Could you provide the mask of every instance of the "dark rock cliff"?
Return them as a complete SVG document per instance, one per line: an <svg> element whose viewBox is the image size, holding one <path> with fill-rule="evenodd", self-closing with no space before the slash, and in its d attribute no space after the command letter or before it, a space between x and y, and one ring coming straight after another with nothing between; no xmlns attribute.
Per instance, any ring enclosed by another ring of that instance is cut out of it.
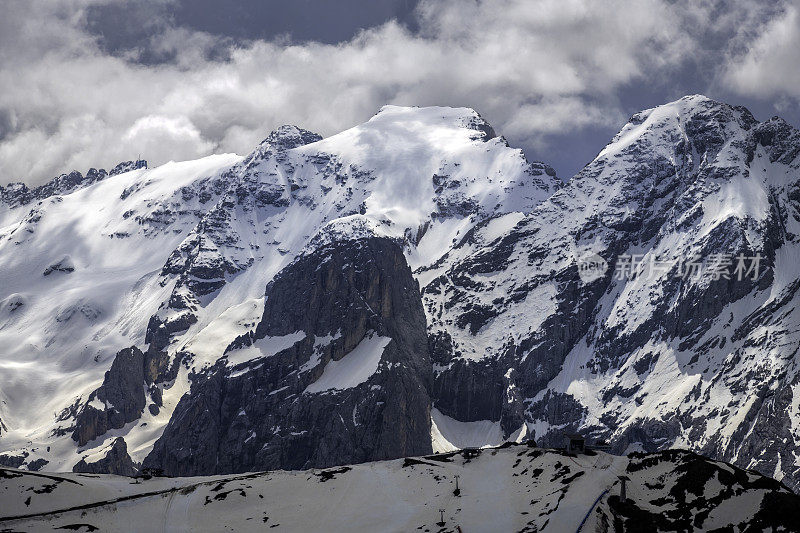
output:
<svg viewBox="0 0 800 533"><path fill-rule="evenodd" d="M127 476L134 476L138 471L137 466L128 455L126 443L122 437L119 437L114 440L112 445L104 457L96 462L87 462L82 458L71 470L79 473L112 474Z"/></svg>
<svg viewBox="0 0 800 533"><path fill-rule="evenodd" d="M81 446L113 429L121 428L126 424L138 419L145 407L148 396L154 401L153 405L160 406L160 390L155 385L160 375L165 369L166 358L163 354L151 351L143 352L135 347L124 349L117 353L110 369L106 372L103 383L100 387L90 394L89 399L78 412L72 438Z"/></svg>
<svg viewBox="0 0 800 533"><path fill-rule="evenodd" d="M236 340L227 350L228 359L235 362L243 351L257 356L235 365L223 360L193 383L192 389L179 403L168 426L143 464L175 476L256 470L322 467L430 453L430 392L432 385L432 369L427 346L425 317L417 284L398 244L379 237L333 243L299 258L285 269L267 286L265 312L255 331ZM356 358L361 371L374 361L375 371L354 381L350 375L337 381L335 370L338 364L347 364ZM289 336L295 343L273 355L267 347Z"/></svg>

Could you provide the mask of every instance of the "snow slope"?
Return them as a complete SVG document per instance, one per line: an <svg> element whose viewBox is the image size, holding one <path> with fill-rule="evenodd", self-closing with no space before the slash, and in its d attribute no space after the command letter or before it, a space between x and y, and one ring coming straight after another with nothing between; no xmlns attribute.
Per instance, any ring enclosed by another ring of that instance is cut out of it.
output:
<svg viewBox="0 0 800 533"><path fill-rule="evenodd" d="M283 531L533 531L624 531L634 525L651 530L677 530L749 527L757 531L769 526L790 527L797 516L798 497L773 480L684 452L654 454L630 459L602 454L571 456L561 452L519 445L373 463L323 470L260 473L194 478L154 478L136 483L129 478L103 475L58 474L42 477L21 470L0 470L0 525L14 530L41 531L60 529L115 531L274 530ZM618 499L620 475L628 475L626 504Z"/></svg>
<svg viewBox="0 0 800 533"><path fill-rule="evenodd" d="M384 350L392 338L376 336L372 331L351 351L343 358L337 361L333 360L326 365L321 376L307 387L305 392L314 393L335 389L341 390L354 387L368 380L370 376L376 372Z"/></svg>
<svg viewBox="0 0 800 533"><path fill-rule="evenodd" d="M159 275L167 251L176 247L196 223L202 206L198 201L188 202L179 197L181 188L205 181L240 159L236 155L222 155L185 163L170 163L153 170L140 169L117 175L64 196L53 196L32 205L9 208L0 204L0 301L4 302L0 325L0 346L4 347L0 359L0 418L5 429L0 435L3 449L12 449L29 441L44 438L54 425L57 414L96 387L117 351L125 345L143 344L148 320L169 295L170 285L161 286ZM49 266L69 256L74 271L45 274ZM132 188L139 192L125 195Z"/></svg>

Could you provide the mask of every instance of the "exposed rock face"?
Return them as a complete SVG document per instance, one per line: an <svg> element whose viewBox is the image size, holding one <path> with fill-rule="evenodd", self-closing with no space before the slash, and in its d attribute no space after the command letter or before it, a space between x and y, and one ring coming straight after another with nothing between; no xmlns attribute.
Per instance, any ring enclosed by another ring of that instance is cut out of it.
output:
<svg viewBox="0 0 800 533"><path fill-rule="evenodd" d="M126 476L134 476L138 471L137 466L128 455L126 442L122 437L118 437L113 442L105 456L101 459L97 461L88 463L83 459L72 468L72 472L102 474L112 474Z"/></svg>
<svg viewBox="0 0 800 533"><path fill-rule="evenodd" d="M708 517L714 514L722 519L721 503L749 493L760 505L745 512L741 512L746 503L742 500L732 512L734 506L728 507L724 519L730 521L729 530L790 530L800 523L800 511L797 506L798 497L784 485L768 477L761 476L724 463L715 462L684 450L667 450L650 454L632 453L625 471L629 487L645 487L650 493L648 499L629 497L622 503L618 494L611 495L598 513L604 515L601 521L613 526L613 531L677 531L710 530ZM762 492L765 497L754 496ZM659 502L656 509L652 503Z"/></svg>
<svg viewBox="0 0 800 533"><path fill-rule="evenodd" d="M110 171L108 175L112 176L138 169L146 169L148 165L146 160L139 159L134 161L125 161L118 164Z"/></svg>
<svg viewBox="0 0 800 533"><path fill-rule="evenodd" d="M800 220L798 196L800 173L800 134L779 119L760 123L746 110L695 96L636 114L599 156L561 189L513 227L490 241L480 239L482 227L456 245L432 272L418 272L432 280L423 287L433 360L437 363L433 399L440 411L460 420L500 420L507 435L524 423L537 428L536 441L545 446L561 445L563 428L579 428L596 438L609 440L616 452L684 446L775 476L796 488L798 467L788 451L797 449L799 424L790 414L795 397L798 319L792 310L798 291L796 264L784 258L797 253ZM588 255L601 257L610 267L589 281L579 277L579 262ZM736 257L760 256L760 269L738 279ZM638 254L643 270L628 276L619 258ZM680 270L692 257L704 262L701 276L682 276ZM727 258L727 275L714 275L714 268ZM648 264L664 264L651 272Z"/></svg>
<svg viewBox="0 0 800 533"><path fill-rule="evenodd" d="M5 187L0 186L0 203L4 203L11 207L17 207L26 205L36 201L40 201L54 196L67 194L79 189L89 186L108 177L141 168L147 168L147 161L143 160L121 162L109 172L103 169L90 168L85 176L77 171L59 175L43 185L31 189L23 183L10 183Z"/></svg>
<svg viewBox="0 0 800 533"><path fill-rule="evenodd" d="M60 260L52 264L45 269L43 273L44 276L49 276L55 272L66 273L72 273L75 269L74 265L69 257L65 257Z"/></svg>
<svg viewBox="0 0 800 533"><path fill-rule="evenodd" d="M244 355L255 358L229 368L221 363L195 382L190 393L181 400L165 432L145 461L145 466L160 468L171 475L191 475L210 472L237 472L262 469L319 467L429 453L431 368L425 332L425 321L417 286L399 245L383 237L334 243L303 256L280 273L267 287L264 315L254 332L235 341L226 352L230 360L237 361ZM351 372L365 371L358 379L336 371L352 363ZM273 354L275 346L289 346Z"/></svg>
<svg viewBox="0 0 800 533"><path fill-rule="evenodd" d="M30 471L37 471L41 469L49 463L49 461L43 458L33 459L27 451L25 451L20 454L0 454L0 465L13 468L20 468L22 467Z"/></svg>
<svg viewBox="0 0 800 533"><path fill-rule="evenodd" d="M48 460L41 458L28 462L27 466L28 470L33 471L38 471L45 467L49 462Z"/></svg>
<svg viewBox="0 0 800 533"><path fill-rule="evenodd" d="M160 396L155 386L147 390L148 385L154 385L165 368L164 359L161 354L148 351L144 353L135 346L120 351L116 356L100 387L90 394L89 398L78 413L72 438L81 446L113 429L121 428L126 424L139 419L149 396L160 406Z"/></svg>
<svg viewBox="0 0 800 533"><path fill-rule="evenodd" d="M313 132L298 127L293 125L284 125L271 132L261 144L267 144L279 150L285 150L302 146L321 140L322 136Z"/></svg>
<svg viewBox="0 0 800 533"><path fill-rule="evenodd" d="M26 460L29 455L27 452L25 452L19 455L7 454L0 454L0 465L13 468L17 468L21 466Z"/></svg>

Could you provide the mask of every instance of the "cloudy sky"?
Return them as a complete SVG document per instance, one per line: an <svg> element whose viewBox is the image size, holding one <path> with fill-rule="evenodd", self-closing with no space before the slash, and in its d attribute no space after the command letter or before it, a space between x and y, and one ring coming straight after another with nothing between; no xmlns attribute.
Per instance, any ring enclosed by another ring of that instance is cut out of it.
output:
<svg viewBox="0 0 800 533"><path fill-rule="evenodd" d="M383 104L470 106L531 158L549 162L566 179L592 158L633 112L694 93L749 107L760 120L778 114L800 126L800 6L797 1L697 2L682 0L482 0L292 0L0 0L0 184L18 180L36 185L63 171L105 166L140 155L154 164L225 152L247 153L274 127L288 122L328 135L369 119Z"/></svg>

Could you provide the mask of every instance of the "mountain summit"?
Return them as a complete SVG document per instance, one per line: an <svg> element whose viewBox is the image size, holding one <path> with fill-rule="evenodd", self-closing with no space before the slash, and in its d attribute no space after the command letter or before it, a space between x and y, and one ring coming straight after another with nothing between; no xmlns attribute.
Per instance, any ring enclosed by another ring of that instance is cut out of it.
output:
<svg viewBox="0 0 800 533"><path fill-rule="evenodd" d="M66 469L99 461L122 436L131 457L141 464L167 427L180 427L172 414L241 378L253 384L252 394L280 402L283 410L304 405L275 392L274 380L290 380L292 392L319 404L321 417L342 393L352 396L352 405L364 404L368 392L382 408L342 412L343 428L330 427L322 441L317 419L275 411L275 426L249 427L261 418L216 421L208 435L180 435L210 450L227 441L261 448L268 441L289 443L308 432L307 459L257 454L235 468L351 462L430 451L430 362L427 357L426 323L411 266L431 264L474 227L501 212L527 212L558 188L559 182L550 166L529 162L502 139L471 109L386 107L368 122L327 139L293 126L281 126L248 156L223 155L147 169L141 164L97 181L37 196L34 201L0 203L0 342L4 347L0 380L0 440L5 464ZM279 292L301 317L323 304L333 313L305 325L286 323L286 308L272 306ZM407 390L419 399L390 416L393 388L409 365ZM358 442L366 431L374 433L374 444L356 450L342 440L349 431ZM326 292L306 293L307 301L297 291L310 286ZM328 260L340 270L318 270ZM286 350L293 350L290 360L280 359ZM297 428L284 423L295 415ZM264 361L280 365L267 371ZM205 469L204 462L185 468ZM319 279L320 271L334 277Z"/></svg>
<svg viewBox="0 0 800 533"><path fill-rule="evenodd" d="M500 420L504 434L532 430L540 444L557 444L564 429L580 429L596 439L608 440L617 453L677 446L690 448L794 481L797 423L791 411L797 379L794 348L798 334L795 313L797 244L800 136L776 121L757 123L748 111L695 95L635 114L598 156L557 192L493 241L455 246L437 270L425 274L431 281L423 289L433 348L431 356L438 369L434 384L436 406L443 414L463 421L481 419ZM587 281L578 274L585 257L599 257L607 268ZM736 273L739 257L760 258L759 269L748 259L741 277Z"/></svg>

